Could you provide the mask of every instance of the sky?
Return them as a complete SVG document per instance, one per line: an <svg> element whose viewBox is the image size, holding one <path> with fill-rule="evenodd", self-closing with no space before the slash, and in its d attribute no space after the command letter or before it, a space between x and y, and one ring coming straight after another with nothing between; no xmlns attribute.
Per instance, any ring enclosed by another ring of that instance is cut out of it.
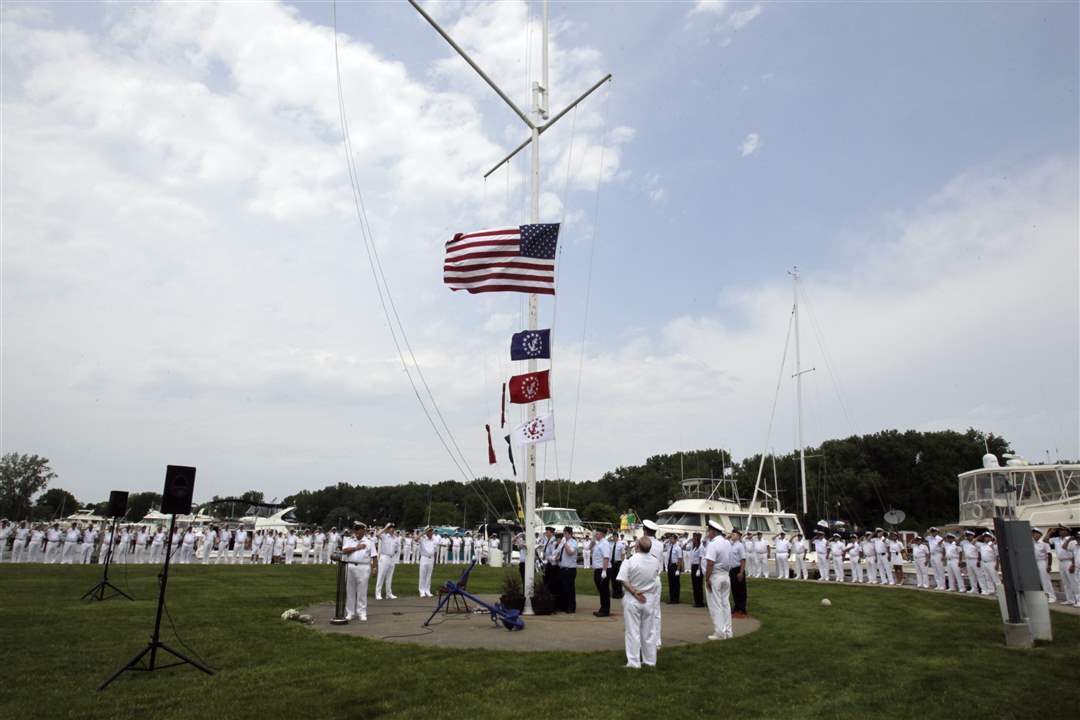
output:
<svg viewBox="0 0 1080 720"><path fill-rule="evenodd" d="M553 328L552 385L556 440L538 448L538 476L586 480L661 452L722 446L741 456L796 448L793 340L781 370L792 305L791 268L801 273L800 332L806 443L892 428L992 430L1032 460L1080 458L1080 98L1080 20L1076 3L551 3L550 110L557 111L610 71L614 78L541 136L541 222L561 222L558 295L540 300L540 326ZM485 423L498 430L500 384L519 369L509 359L509 335L525 327L523 295L453 293L441 284L442 246L454 233L529 222L529 153L483 179L482 175L528 135L522 122L404 1L337 5L341 83L359 188L392 300L438 412L405 348L404 367L380 303L350 186L339 112L331 3L4 3L2 23L0 451L46 455L64 487L86 501L105 499L110 489L159 490L166 464L197 465L196 500L258 488L271 498L342 482L372 485L511 475L497 434L498 465L487 466ZM427 9L525 111L540 67L540 3L429 2ZM782 378L772 433L767 430L778 377Z"/></svg>

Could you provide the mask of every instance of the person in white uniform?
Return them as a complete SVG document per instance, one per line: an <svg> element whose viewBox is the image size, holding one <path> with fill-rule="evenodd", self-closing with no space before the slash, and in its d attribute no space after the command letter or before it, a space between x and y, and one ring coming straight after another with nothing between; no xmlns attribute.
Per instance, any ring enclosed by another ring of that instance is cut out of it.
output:
<svg viewBox="0 0 1080 720"><path fill-rule="evenodd" d="M757 569L757 578L768 578L768 555L769 545L762 537L762 535L759 531L755 536L754 544L753 544L756 557Z"/></svg>
<svg viewBox="0 0 1080 720"><path fill-rule="evenodd" d="M200 550L201 560L203 564L210 564L210 557L215 545L218 540L218 534L215 527L209 527L202 533L202 544Z"/></svg>
<svg viewBox="0 0 1080 720"><path fill-rule="evenodd" d="M1080 607L1080 538L1074 535L1071 540L1064 547L1072 550L1072 557L1064 563L1062 573L1063 581L1068 580L1071 585L1073 598L1073 607Z"/></svg>
<svg viewBox="0 0 1080 720"><path fill-rule="evenodd" d="M989 541L990 535L987 531L977 538L975 545L978 555L976 566L976 576L981 595L993 595L995 591L996 554Z"/></svg>
<svg viewBox="0 0 1080 720"><path fill-rule="evenodd" d="M231 560L230 542L234 539L234 533L229 530L228 526L223 525L218 532L217 543L217 554L215 557L215 564L228 564Z"/></svg>
<svg viewBox="0 0 1080 720"><path fill-rule="evenodd" d="M344 539L342 545L342 556L347 565L346 576L346 621L357 619L362 622L367 622L367 594L371 573L372 543L366 536L366 527L363 523L355 522L353 536Z"/></svg>
<svg viewBox="0 0 1080 720"><path fill-rule="evenodd" d="M937 527L931 527L928 531L928 535L926 539L929 552L929 561L934 580L936 590L945 590L946 588L944 551L941 546L943 539Z"/></svg>
<svg viewBox="0 0 1080 720"><path fill-rule="evenodd" d="M12 536L14 527L6 520L0 520L0 563L4 563L6 557L8 562L13 562L11 559L14 553L14 546L10 557L6 554L7 542Z"/></svg>
<svg viewBox="0 0 1080 720"><path fill-rule="evenodd" d="M324 562L329 563L333 562L333 554L338 548L340 537L335 528L331 528L331 530L327 537L327 542L324 554Z"/></svg>
<svg viewBox="0 0 1080 720"><path fill-rule="evenodd" d="M61 564L74 564L78 562L78 546L80 534L75 523L72 523L64 537L64 543L62 553Z"/></svg>
<svg viewBox="0 0 1080 720"><path fill-rule="evenodd" d="M429 526L425 530L423 534L418 541L419 565L419 597L432 597L431 588L431 580L434 566L440 547L439 538L433 535L433 528Z"/></svg>
<svg viewBox="0 0 1080 720"><path fill-rule="evenodd" d="M16 563L23 562L30 534L27 522L23 521L14 531L14 537L12 549L11 562Z"/></svg>
<svg viewBox="0 0 1080 720"><path fill-rule="evenodd" d="M244 564L248 552L247 545L249 535L247 530L242 526L238 526L234 533L233 540L232 554L230 560L230 564Z"/></svg>
<svg viewBox="0 0 1080 720"><path fill-rule="evenodd" d="M889 543L885 535L885 531L878 527L875 531L875 536L873 540L874 550L877 562L880 584L886 584L891 585L895 584L892 567L889 557Z"/></svg>
<svg viewBox="0 0 1080 720"><path fill-rule="evenodd" d="M636 552L622 562L616 578L623 589L624 644L627 661L626 667L639 669L642 664L655 667L657 659L657 648L653 626L659 611L661 563L652 552L653 538L646 536L638 540Z"/></svg>
<svg viewBox="0 0 1080 720"><path fill-rule="evenodd" d="M1058 561L1060 580L1066 605L1076 604L1080 597L1074 582L1077 578L1076 557L1076 540L1063 528L1059 528L1052 540Z"/></svg>
<svg viewBox="0 0 1080 720"><path fill-rule="evenodd" d="M1040 578L1042 589L1047 598L1048 603L1056 603L1057 599L1050 576L1051 560L1050 545L1042 539L1042 532L1036 528L1032 528L1033 551Z"/></svg>
<svg viewBox="0 0 1080 720"><path fill-rule="evenodd" d="M845 577L844 566L844 562L845 544L838 533L834 533L829 544L828 554L832 565L835 582L844 582Z"/></svg>
<svg viewBox="0 0 1080 720"><path fill-rule="evenodd" d="M392 581L395 567L400 549L400 542L396 532L396 527L394 523L388 523L379 533L377 572L377 581L374 595L376 600L382 600L385 591L386 599L397 599L392 590Z"/></svg>
<svg viewBox="0 0 1080 720"><path fill-rule="evenodd" d="M828 582L829 578L828 543L825 538L823 530L816 530L814 536L813 545L815 553L815 563L819 573L819 582Z"/></svg>
<svg viewBox="0 0 1080 720"><path fill-rule="evenodd" d="M30 535L29 546L27 552L27 561L32 563L39 562L44 562L45 556L45 547L47 528L44 526L35 526Z"/></svg>
<svg viewBox="0 0 1080 720"><path fill-rule="evenodd" d="M325 562L323 556L325 551L326 535L324 531L320 528L316 532L313 539L313 562L316 564L322 564Z"/></svg>
<svg viewBox="0 0 1080 720"><path fill-rule="evenodd" d="M809 563L807 557L809 546L801 533L798 533L794 536L792 545L795 561L795 575L796 579L809 580Z"/></svg>
<svg viewBox="0 0 1080 720"><path fill-rule="evenodd" d="M285 538L284 559L285 564L292 564L294 560L296 548L298 542L298 538L294 531L291 528Z"/></svg>
<svg viewBox="0 0 1080 720"><path fill-rule="evenodd" d="M661 544L656 537L656 533L658 530L658 526L653 520L645 520L643 523L643 535L651 538L650 548L649 551L657 560L660 568L659 572L663 572L664 568L664 562L663 549ZM659 579L658 579L657 602L655 610L655 619L652 625L653 629L653 640L657 648L662 646L662 607L659 601Z"/></svg>
<svg viewBox="0 0 1080 720"><path fill-rule="evenodd" d="M856 583L863 583L863 567L861 561L861 545L857 536L852 536L850 540L845 542L845 552L851 568L851 582Z"/></svg>
<svg viewBox="0 0 1080 720"><path fill-rule="evenodd" d="M182 564L191 564L194 553L194 548L196 537L194 531L190 528L184 533L179 562Z"/></svg>
<svg viewBox="0 0 1080 720"><path fill-rule="evenodd" d="M918 588L929 589L930 561L931 552L928 540L920 536L916 536L912 549L912 557L916 575L916 585Z"/></svg>
<svg viewBox="0 0 1080 720"><path fill-rule="evenodd" d="M786 537L784 532L780 531L776 537L774 544L774 550L776 569L776 579L788 579L790 574L789 559L791 548L791 543Z"/></svg>
<svg viewBox="0 0 1080 720"><path fill-rule="evenodd" d="M865 582L872 584L878 584L880 578L877 563L877 558L873 542L871 533L868 531L863 533L860 539L860 548L861 554L866 560L866 573Z"/></svg>
<svg viewBox="0 0 1080 720"><path fill-rule="evenodd" d="M942 545L946 566L946 590L962 593L966 592L963 578L962 567L963 554L961 546L956 541L956 536L951 532L946 534Z"/></svg>
<svg viewBox="0 0 1080 720"><path fill-rule="evenodd" d="M79 549L79 564L90 564L95 545L95 542L98 536L98 532L92 522L83 532Z"/></svg>
<svg viewBox="0 0 1080 720"><path fill-rule="evenodd" d="M705 566L704 571L706 582L708 608L713 624L713 633L708 636L708 640L721 640L731 638L733 633L730 603L730 577L729 572L731 544L723 535L723 528L716 520L710 520L707 528L709 541L704 554Z"/></svg>

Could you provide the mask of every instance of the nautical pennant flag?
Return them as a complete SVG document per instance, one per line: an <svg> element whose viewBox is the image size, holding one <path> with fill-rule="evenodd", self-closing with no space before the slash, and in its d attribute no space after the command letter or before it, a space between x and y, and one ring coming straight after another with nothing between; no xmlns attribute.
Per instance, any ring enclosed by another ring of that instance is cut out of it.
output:
<svg viewBox="0 0 1080 720"><path fill-rule="evenodd" d="M550 390L549 375L550 371L545 370L537 372L528 373L511 377L508 384L511 403L520 404L526 404L550 398Z"/></svg>
<svg viewBox="0 0 1080 720"><path fill-rule="evenodd" d="M528 330L512 334L511 346L511 359L515 361L534 359L550 359L550 328L540 330Z"/></svg>
<svg viewBox="0 0 1080 720"><path fill-rule="evenodd" d="M485 428L487 433L488 455L488 461L491 466L497 463L497 459L495 453L492 443L492 439L490 425L486 423Z"/></svg>
<svg viewBox="0 0 1080 720"><path fill-rule="evenodd" d="M559 223L522 225L516 228L486 230L466 234L458 233L447 243L444 264L444 282L454 291L465 290L470 293L501 292L516 292L554 295L555 256L559 229Z"/></svg>
<svg viewBox="0 0 1080 720"><path fill-rule="evenodd" d="M516 466L512 449L511 436L507 434L504 439L508 447L508 451L509 461L511 465L514 477L516 477ZM520 509L520 492L518 504Z"/></svg>
<svg viewBox="0 0 1080 720"><path fill-rule="evenodd" d="M512 434L515 442L519 444L530 445L554 440L554 423L552 414L546 414L530 420L515 428Z"/></svg>

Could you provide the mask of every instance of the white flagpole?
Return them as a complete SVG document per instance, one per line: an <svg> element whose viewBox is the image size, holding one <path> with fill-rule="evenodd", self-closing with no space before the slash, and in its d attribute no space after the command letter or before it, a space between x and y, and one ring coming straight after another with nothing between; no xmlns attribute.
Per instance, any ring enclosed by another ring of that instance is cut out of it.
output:
<svg viewBox="0 0 1080 720"><path fill-rule="evenodd" d="M530 129L530 138L519 146L487 173L485 177L511 158L527 144L531 143L531 200L530 223L539 224L540 169L539 136L611 77L609 73L549 120L548 55L548 0L543 1L541 82L533 84L533 112L535 120L526 115L509 97L420 5L417 0L408 0L421 15L510 107ZM527 448L525 515L524 522L527 556L525 564L524 590L525 600L524 614L532 615L531 598L535 574L536 527L534 523L536 492L536 445L531 443ZM538 326L538 299L536 294L528 294L528 330L536 330ZM529 403L527 415L530 420L537 416L536 403ZM531 358L528 362L528 372L536 372L538 362Z"/></svg>

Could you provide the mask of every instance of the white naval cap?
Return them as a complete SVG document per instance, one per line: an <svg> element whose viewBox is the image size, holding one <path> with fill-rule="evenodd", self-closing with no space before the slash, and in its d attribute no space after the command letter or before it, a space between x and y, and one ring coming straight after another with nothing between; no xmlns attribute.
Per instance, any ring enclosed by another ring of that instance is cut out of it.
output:
<svg viewBox="0 0 1080 720"><path fill-rule="evenodd" d="M724 533L723 527L715 520L708 520L708 527L722 534Z"/></svg>
<svg viewBox="0 0 1080 720"><path fill-rule="evenodd" d="M654 521L650 520L644 520L643 525L645 528L655 532L658 530L658 525Z"/></svg>

